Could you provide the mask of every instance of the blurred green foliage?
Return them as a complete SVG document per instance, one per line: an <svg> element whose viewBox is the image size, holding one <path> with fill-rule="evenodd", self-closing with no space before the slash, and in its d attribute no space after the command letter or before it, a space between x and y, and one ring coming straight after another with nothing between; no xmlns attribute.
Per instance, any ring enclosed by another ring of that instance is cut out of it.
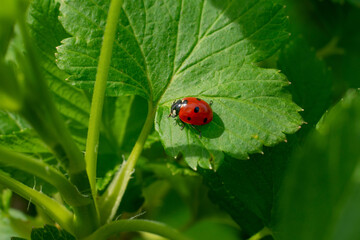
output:
<svg viewBox="0 0 360 240"><path fill-rule="evenodd" d="M360 106L358 92L354 90L360 87L360 2L356 0L274 0L270 3L284 4L284 8L276 19L282 30L269 28L254 42L257 62L251 62L251 73L259 67L280 69L282 74L274 71L275 75L292 83L285 89L291 93L293 101L304 110L301 115L305 122L296 134L286 136L286 140L274 146L248 150L250 160L239 160L231 153L244 151L240 143L230 145L230 141L222 141L212 145L227 151L208 150L222 161L216 162L217 170L199 168L195 171L188 167L188 162L194 169L198 164L199 155L205 159L202 163L204 168L209 168L208 155L197 138L192 138L198 148L189 148L189 144L183 144L192 131L187 129L169 137L171 131L178 131L177 127L166 122L167 130L161 129L160 123L166 121L169 110L167 103L162 103L152 134L148 138L144 150L116 215L117 219L144 218L161 221L183 232L194 239L248 239L266 227L273 234L262 239L288 240L329 239L353 240L359 238L358 225L360 214L358 180ZM83 66L89 63L96 66L96 60L83 61L81 66L72 68L77 60L69 55L56 56L58 46L72 47L85 42L71 35L72 25L76 24L62 15L57 1L45 1L30 6L26 19L30 38L39 66L38 70L50 90L50 96L44 96L40 82L24 47L26 43L19 34L19 19L28 5L27 1L0 0L0 145L15 151L30 155L56 166L55 159L41 139L53 139L51 126L39 133L43 125L31 126L30 118L42 117L44 123L52 122L43 115L47 108L44 99L51 98L80 150L84 151L89 114L91 87L81 81L76 82L83 90L69 84L68 80L91 80L94 70ZM116 171L132 150L147 115L146 99L148 92L135 96L121 96L117 80L109 87L112 96L106 98L102 120L97 173L97 186L100 193L106 189ZM11 195L9 191L1 188L0 197L0 239L7 239L11 236L30 238L31 227L44 223L11 209ZM14 169L1 165L1 169L20 181L53 196L57 189ZM49 239L47 234L55 234L53 239L73 239L70 235L52 227L33 230L32 239ZM221 20L225 23L237 12L221 8L229 2L205 1L226 12ZM152 236L142 233L123 233L118 236L124 239L156 239ZM246 20L244 29L258 26L250 26L257 15L264 17L262 6L254 6L252 18ZM261 39L265 39L268 45L277 33L280 40L271 49L261 48ZM191 83L196 75L195 70L183 80ZM249 92L263 91L267 88L246 87ZM129 21L123 18L123 31L128 31ZM225 32L216 39L229 40ZM235 52L230 52L222 56L224 61ZM239 93L234 86L224 90ZM274 145L280 138L275 139L264 145ZM188 16L189 26L197 23ZM207 89L199 80L196 87ZM68 24L67 32L59 20L60 15L63 24ZM248 109L244 112L250 116L256 115ZM221 115L219 104L213 108ZM237 124L239 119L233 118L230 124ZM206 65L200 70L211 72ZM267 76L264 68L259 76ZM133 37L125 35L125 42ZM221 65L221 58L213 60ZM58 169L64 172L64 167L57 165ZM243 48L251 51L250 44ZM183 42L190 41L190 34ZM119 65L122 71L127 65ZM284 129L278 129L282 137ZM249 1L237 0L239 4ZM241 76L249 73L239 71ZM98 15L105 16L99 9ZM98 46L90 41L85 43ZM277 108L270 104L273 111ZM86 35L94 32L82 32ZM22 231L19 226L26 226ZM95 49L83 48L88 51ZM139 72L133 71L134 76Z"/></svg>

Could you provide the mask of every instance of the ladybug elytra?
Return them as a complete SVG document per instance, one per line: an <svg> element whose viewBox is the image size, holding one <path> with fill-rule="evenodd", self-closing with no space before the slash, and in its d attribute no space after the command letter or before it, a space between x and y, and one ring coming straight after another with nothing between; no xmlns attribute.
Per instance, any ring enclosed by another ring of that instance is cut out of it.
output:
<svg viewBox="0 0 360 240"><path fill-rule="evenodd" d="M209 105L206 101L199 98L191 97L187 97L180 100L174 101L171 107L171 112L168 117L172 117L174 118L178 116L180 120L183 124L181 128L182 130L184 127L184 123L188 124L199 132L201 138L201 131L197 128L195 126L203 125L207 124L211 122L213 118L213 113L211 108L212 100Z"/></svg>

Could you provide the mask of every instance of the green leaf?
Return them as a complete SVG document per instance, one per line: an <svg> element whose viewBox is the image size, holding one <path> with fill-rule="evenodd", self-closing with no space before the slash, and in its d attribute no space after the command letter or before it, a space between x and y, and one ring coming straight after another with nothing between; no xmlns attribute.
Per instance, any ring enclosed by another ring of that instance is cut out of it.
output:
<svg viewBox="0 0 360 240"><path fill-rule="evenodd" d="M297 33L303 35L310 46L316 49L318 57L322 57L327 64L331 69L334 75L333 92L333 98L336 102L344 95L348 88L356 88L360 87L359 83L360 71L356 63L360 53L360 48L358 43L360 40L360 32L355 30L353 26L360 24L360 8L346 3L342 5L337 4L332 1L297 0L295 1L288 1L287 8L292 20L291 30L292 34ZM358 0L353 0L354 3Z"/></svg>
<svg viewBox="0 0 360 240"><path fill-rule="evenodd" d="M29 126L19 115L6 111L1 111L0 109L0 134L3 135L10 134L14 132L24 130L28 128L29 128Z"/></svg>
<svg viewBox="0 0 360 240"><path fill-rule="evenodd" d="M236 159L248 159L248 153L262 153L262 145L271 146L286 139L285 133L289 134L294 133L302 122L301 118L297 112L302 110L291 101L291 96L282 88L289 85L285 77L274 70L266 70L249 66L236 69L228 69L222 71L223 80L219 79L223 83L214 83L213 87L199 86L199 89L206 88L194 96L204 95L207 101L213 100L214 120L201 128L203 138L199 138L197 132L188 127L182 131L177 127L173 127L173 120L168 118L171 101L159 107L156 119L156 129L159 133L169 155L176 157L180 151L184 156L187 162L194 170L198 165L203 168L217 168L223 158L223 151ZM230 78L236 76L237 80L230 81Z"/></svg>
<svg viewBox="0 0 360 240"><path fill-rule="evenodd" d="M152 145L158 142L160 142L160 137L158 133L159 132L154 131L150 133L144 145L144 149L150 149Z"/></svg>
<svg viewBox="0 0 360 240"><path fill-rule="evenodd" d="M22 119L19 115L5 111L0 111L0 142L1 146L13 151L32 155L37 159L51 163L54 159L46 146L33 129L29 128L28 124ZM52 186L42 180L22 171L15 169L17 168L10 167L0 164L0 169L6 172L11 175L11 177L16 179L30 187L38 189L48 194L55 193L57 190Z"/></svg>
<svg viewBox="0 0 360 240"><path fill-rule="evenodd" d="M104 130L105 134L111 143L117 148L121 148L123 144L124 139L128 125L128 121L130 117L131 111L133 107L134 96L121 96L119 97L109 97L105 99L104 107L103 112L103 120Z"/></svg>
<svg viewBox="0 0 360 240"><path fill-rule="evenodd" d="M0 189L0 211L2 211L6 213L10 212L9 211L11 200L12 194L11 190L7 189L3 188L5 189Z"/></svg>
<svg viewBox="0 0 360 240"><path fill-rule="evenodd" d="M28 124L18 115L10 112L4 111L0 111L0 145L6 147L14 151L32 154L41 153L49 153L49 151L45 145L34 131L30 129Z"/></svg>
<svg viewBox="0 0 360 240"><path fill-rule="evenodd" d="M205 183L211 188L210 197L213 202L219 205L230 214L233 218L241 227L244 235L248 237L260 230L265 224L269 225L271 217L272 202L274 196L273 187L272 172L267 170L272 169L272 163L270 158L265 159L257 158L247 161L239 161L230 157L226 156L224 162L216 172L209 170L203 170L199 172L204 176Z"/></svg>
<svg viewBox="0 0 360 240"><path fill-rule="evenodd" d="M295 133L301 123L301 119L297 112L301 109L291 102L290 96L283 88L288 85L286 78L275 70L267 70L251 65L272 55L288 37L285 29L287 21L283 13L283 6L270 1L260 0L255 2L250 0L217 2L208 0L200 1L172 1L163 2L149 1L124 1L111 63L107 91L108 95L138 94L155 104L159 103L156 120L156 128L168 153L173 157L182 152L191 168L195 168L199 165L205 168L217 167L223 158L223 152L240 159L246 159L249 153L261 152L262 145L271 146L285 139L285 134ZM108 8L108 4L101 1L67 1L62 2L60 10L62 14L61 21L64 27L73 37L64 40L58 50L58 66L71 74L70 80L80 87L88 89L93 88L100 47ZM196 133L187 129L181 132L167 117L172 101L187 96L195 96L214 101L215 118L212 123L202 128L203 138L199 140Z"/></svg>
<svg viewBox="0 0 360 240"><path fill-rule="evenodd" d="M307 43L302 37L296 36L284 47L280 53L278 63L279 67L292 83L289 89L293 97L293 101L305 110L300 114L308 124L301 126L309 129L313 129L330 105L331 99L331 90L333 79L331 72L326 65L324 61L319 59L316 55L315 50L310 48ZM303 133L307 133L307 131L302 131Z"/></svg>
<svg viewBox="0 0 360 240"><path fill-rule="evenodd" d="M0 210L0 234L1 232L0 238L1 240L16 239L23 239L21 238L30 239L30 234L33 228L41 226L43 223L37 219L29 216L18 210L10 208L9 211L4 211Z"/></svg>
<svg viewBox="0 0 360 240"><path fill-rule="evenodd" d="M54 226L46 225L42 228L38 228L34 229L33 230L31 234L31 240L75 240L75 237L70 234L64 230L60 230Z"/></svg>
<svg viewBox="0 0 360 240"><path fill-rule="evenodd" d="M360 98L359 93L353 90L348 92L345 98L330 111L319 131L312 134L307 140L305 144L293 157L287 177L279 209L281 213L280 223L277 227L276 231L281 239L339 239L344 240L357 238L360 233L356 223L360 220L359 195L360 186L359 181L360 152L357 144L360 140Z"/></svg>
<svg viewBox="0 0 360 240"><path fill-rule="evenodd" d="M302 113L304 119L308 124L302 126L301 130L287 139L287 143L283 143L271 148L264 148L264 155L258 154L251 156L251 161L238 161L228 156L225 157L225 161L216 172L210 171L200 171L204 178L205 183L211 188L210 195L212 200L228 212L241 227L244 234L248 237L254 234L265 226L270 228L275 224L273 212L275 207L281 208L281 206L277 206L279 189L282 185L285 172L293 150L298 148L299 144L308 133L314 129L316 124L330 105L331 82L332 78L324 63L317 58L314 51L308 46L304 40L298 37L294 37L280 52L278 64L283 73L287 75L289 80L292 84L288 87L296 103L305 109Z"/></svg>
<svg viewBox="0 0 360 240"><path fill-rule="evenodd" d="M217 221L215 220L208 219L204 219L195 224L191 228L186 231L186 235L192 238L193 239L199 239L216 240L220 239L233 240L238 240L243 238L239 238L237 229L233 227Z"/></svg>
<svg viewBox="0 0 360 240"><path fill-rule="evenodd" d="M58 110L65 117L67 124L74 128L72 132L77 133L76 129L87 127L88 123L90 105L89 101L84 92L72 86L64 81L69 75L62 71L56 66L55 58L56 47L60 45L61 40L69 36L65 31L58 20L59 10L59 4L54 0L47 0L45 1L33 1L29 8L27 21L32 39L36 46L40 60L40 64L44 78L46 79L48 83Z"/></svg>
<svg viewBox="0 0 360 240"><path fill-rule="evenodd" d="M14 64L6 62L2 59L0 59L0 109L5 109L13 111L17 111L21 108L23 100L23 92L18 81L15 71Z"/></svg>

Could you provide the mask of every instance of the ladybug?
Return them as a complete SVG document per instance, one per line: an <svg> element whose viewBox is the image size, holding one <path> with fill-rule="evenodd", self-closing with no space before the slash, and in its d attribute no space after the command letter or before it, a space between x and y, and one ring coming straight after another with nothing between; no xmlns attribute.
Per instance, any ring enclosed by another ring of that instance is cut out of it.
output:
<svg viewBox="0 0 360 240"><path fill-rule="evenodd" d="M180 100L175 100L171 107L171 112L168 117L175 117L179 116L179 119L182 123L181 130L183 129L186 123L192 127L199 132L199 137L201 137L201 131L195 126L203 125L207 124L211 122L213 118L213 112L211 108L212 102L211 100L209 105L206 101L199 98L191 97L187 97Z"/></svg>

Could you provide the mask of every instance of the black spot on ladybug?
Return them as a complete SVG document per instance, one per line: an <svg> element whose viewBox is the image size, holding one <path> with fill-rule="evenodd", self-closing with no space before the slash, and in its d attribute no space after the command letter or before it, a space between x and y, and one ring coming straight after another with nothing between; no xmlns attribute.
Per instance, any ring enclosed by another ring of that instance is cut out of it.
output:
<svg viewBox="0 0 360 240"><path fill-rule="evenodd" d="M202 122L206 123L207 122L207 118L204 118L204 121Z"/></svg>
<svg viewBox="0 0 360 240"><path fill-rule="evenodd" d="M199 101L203 101L199 98L195 98Z"/></svg>
<svg viewBox="0 0 360 240"><path fill-rule="evenodd" d="M195 113L198 113L199 111L199 107L195 107L194 110Z"/></svg>
<svg viewBox="0 0 360 240"><path fill-rule="evenodd" d="M191 117L186 118L190 121L191 119Z"/></svg>

